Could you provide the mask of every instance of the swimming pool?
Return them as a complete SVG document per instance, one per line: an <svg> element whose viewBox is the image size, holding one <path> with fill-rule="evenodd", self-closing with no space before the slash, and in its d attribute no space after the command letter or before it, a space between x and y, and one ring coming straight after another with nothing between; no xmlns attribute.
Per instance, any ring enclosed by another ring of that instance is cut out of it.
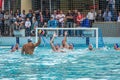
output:
<svg viewBox="0 0 120 80"><path fill-rule="evenodd" d="M13 53L9 52L9 49L0 49L0 80L120 80L120 52L113 49L113 47L109 47L108 49L103 49L99 50L89 51L85 48L79 49L78 47L72 51L69 51L65 53L53 53L49 47L39 47L35 49L34 55L21 55L19 51Z"/></svg>

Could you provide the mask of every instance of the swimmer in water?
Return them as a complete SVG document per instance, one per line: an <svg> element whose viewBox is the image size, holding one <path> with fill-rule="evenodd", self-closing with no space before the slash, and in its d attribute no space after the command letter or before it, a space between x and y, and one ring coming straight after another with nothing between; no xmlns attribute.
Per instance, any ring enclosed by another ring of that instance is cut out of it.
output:
<svg viewBox="0 0 120 80"><path fill-rule="evenodd" d="M62 44L61 48L63 48L71 50L73 49L73 44L72 43L70 44L67 43L67 34L68 34L66 30L64 34L64 39L62 40Z"/></svg>
<svg viewBox="0 0 120 80"><path fill-rule="evenodd" d="M116 50L120 50L119 46L116 42L116 44L114 44L114 49Z"/></svg>
<svg viewBox="0 0 120 80"><path fill-rule="evenodd" d="M15 52L15 51L19 50L19 44L17 43L11 47L11 52Z"/></svg>
<svg viewBox="0 0 120 80"><path fill-rule="evenodd" d="M50 44L53 51L56 52L65 52L61 50L59 45L58 44L54 45L53 42L55 37L57 36L56 33L54 33L52 39L50 40Z"/></svg>
<svg viewBox="0 0 120 80"><path fill-rule="evenodd" d="M91 44L89 44L88 48L91 52L93 49L93 45Z"/></svg>
<svg viewBox="0 0 120 80"><path fill-rule="evenodd" d="M22 54L33 54L35 47L36 47L41 43L41 39L40 37L37 43L33 43L31 39L28 39L28 43L23 45L22 50Z"/></svg>

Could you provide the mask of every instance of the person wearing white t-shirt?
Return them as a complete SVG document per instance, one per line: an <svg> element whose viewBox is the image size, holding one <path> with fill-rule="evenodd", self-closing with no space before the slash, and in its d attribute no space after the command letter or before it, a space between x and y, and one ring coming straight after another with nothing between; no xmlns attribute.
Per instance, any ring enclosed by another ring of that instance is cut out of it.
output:
<svg viewBox="0 0 120 80"><path fill-rule="evenodd" d="M119 14L117 18L117 22L120 22L120 11Z"/></svg>
<svg viewBox="0 0 120 80"><path fill-rule="evenodd" d="M31 23L29 18L28 17L25 23L25 28L26 36L30 36L30 31Z"/></svg>
<svg viewBox="0 0 120 80"><path fill-rule="evenodd" d="M90 23L90 27L92 27L92 23L93 23L96 17L96 13L92 8L89 13L88 11L87 18L89 19Z"/></svg>
<svg viewBox="0 0 120 80"><path fill-rule="evenodd" d="M65 14L64 15L61 9L60 14L57 15L57 19L59 23L59 28L63 28L64 26ZM63 34L63 30L62 31L61 29L60 34Z"/></svg>

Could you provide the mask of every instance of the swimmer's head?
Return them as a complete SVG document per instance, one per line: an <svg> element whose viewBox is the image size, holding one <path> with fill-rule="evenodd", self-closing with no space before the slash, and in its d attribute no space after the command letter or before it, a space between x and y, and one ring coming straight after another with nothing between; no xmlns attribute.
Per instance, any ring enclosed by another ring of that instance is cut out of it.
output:
<svg viewBox="0 0 120 80"><path fill-rule="evenodd" d="M118 47L120 46L116 43L115 45L114 43L114 49L120 48Z"/></svg>
<svg viewBox="0 0 120 80"><path fill-rule="evenodd" d="M71 49L72 50L74 46L73 43L70 43L69 45L69 49Z"/></svg>
<svg viewBox="0 0 120 80"><path fill-rule="evenodd" d="M28 42L32 42L32 38L31 40L29 37Z"/></svg>
<svg viewBox="0 0 120 80"><path fill-rule="evenodd" d="M93 45L91 44L89 44L89 48L88 46L89 50L93 50Z"/></svg>
<svg viewBox="0 0 120 80"><path fill-rule="evenodd" d="M61 45L57 44L55 46L56 50L59 50L60 46Z"/></svg>

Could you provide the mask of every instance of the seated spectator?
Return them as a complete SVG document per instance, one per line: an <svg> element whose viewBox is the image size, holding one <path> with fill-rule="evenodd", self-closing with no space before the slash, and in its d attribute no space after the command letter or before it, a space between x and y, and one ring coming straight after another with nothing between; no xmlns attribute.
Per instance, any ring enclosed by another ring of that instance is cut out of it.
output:
<svg viewBox="0 0 120 80"><path fill-rule="evenodd" d="M56 28L58 26L58 22L59 21L55 20L52 16L48 22L48 28Z"/></svg>
<svg viewBox="0 0 120 80"><path fill-rule="evenodd" d="M24 21L23 23L22 17L19 17L15 22L15 29L19 30L23 28Z"/></svg>
<svg viewBox="0 0 120 80"><path fill-rule="evenodd" d="M106 10L103 14L104 21L111 21L112 16L111 11L108 10L110 9L106 9Z"/></svg>
<svg viewBox="0 0 120 80"><path fill-rule="evenodd" d="M102 10L98 10L97 16L96 17L96 21L101 22L103 21L103 17Z"/></svg>

